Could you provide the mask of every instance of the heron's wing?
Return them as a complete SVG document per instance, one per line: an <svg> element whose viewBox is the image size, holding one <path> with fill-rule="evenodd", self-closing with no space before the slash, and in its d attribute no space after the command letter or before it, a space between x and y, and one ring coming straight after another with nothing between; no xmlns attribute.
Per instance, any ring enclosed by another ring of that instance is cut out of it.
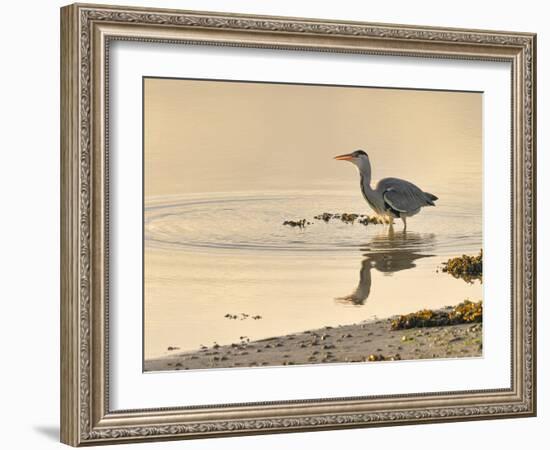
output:
<svg viewBox="0 0 550 450"><path fill-rule="evenodd" d="M411 212L417 210L421 207L430 205L425 193L415 185L405 180L394 178L387 178L379 181L377 188L382 194L385 202L393 209L399 212Z"/></svg>

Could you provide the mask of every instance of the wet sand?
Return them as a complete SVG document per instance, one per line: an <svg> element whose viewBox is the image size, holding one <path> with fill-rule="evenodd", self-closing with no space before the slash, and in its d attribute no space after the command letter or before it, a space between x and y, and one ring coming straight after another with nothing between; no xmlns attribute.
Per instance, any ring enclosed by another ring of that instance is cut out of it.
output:
<svg viewBox="0 0 550 450"><path fill-rule="evenodd" d="M254 341L250 341L245 335L240 342L222 346L214 345L209 347L203 346L200 350L188 352L178 352L177 348L172 348L173 354L160 358L145 360L144 371L183 370L242 367L275 366L307 364L356 362L366 362L386 360L410 360L440 358L481 357L482 353L482 323L468 324L398 330L390 330L391 318L381 320L334 327L326 327L319 329Z"/></svg>

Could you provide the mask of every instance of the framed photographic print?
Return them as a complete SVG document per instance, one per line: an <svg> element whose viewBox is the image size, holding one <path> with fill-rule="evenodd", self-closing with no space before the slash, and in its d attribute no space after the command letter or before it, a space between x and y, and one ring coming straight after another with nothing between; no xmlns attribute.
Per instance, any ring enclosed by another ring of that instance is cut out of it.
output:
<svg viewBox="0 0 550 450"><path fill-rule="evenodd" d="M530 416L536 414L535 283L535 144L536 35L528 33L458 29L76 4L61 8L61 118L62 224L61 441L74 446L98 444Z"/></svg>

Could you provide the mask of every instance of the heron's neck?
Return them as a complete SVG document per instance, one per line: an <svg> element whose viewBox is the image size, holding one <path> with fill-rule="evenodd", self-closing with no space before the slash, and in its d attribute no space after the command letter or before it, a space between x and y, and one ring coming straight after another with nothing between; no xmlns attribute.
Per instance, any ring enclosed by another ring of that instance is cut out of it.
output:
<svg viewBox="0 0 550 450"><path fill-rule="evenodd" d="M360 183L363 196L372 209L378 214L382 214L384 210L384 203L383 199L379 193L371 187L371 168L370 163L367 161L361 164L358 168L360 175L361 179Z"/></svg>
<svg viewBox="0 0 550 450"><path fill-rule="evenodd" d="M372 191L371 184L371 166L369 161L368 160L366 161L361 161L360 164L357 164L357 168L360 174L366 189Z"/></svg>

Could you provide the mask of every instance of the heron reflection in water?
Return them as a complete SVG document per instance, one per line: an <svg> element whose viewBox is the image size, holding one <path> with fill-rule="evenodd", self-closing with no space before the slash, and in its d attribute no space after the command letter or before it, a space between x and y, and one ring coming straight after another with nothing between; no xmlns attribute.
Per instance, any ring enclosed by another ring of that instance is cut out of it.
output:
<svg viewBox="0 0 550 450"><path fill-rule="evenodd" d="M361 263L359 282L355 290L350 294L346 296L334 299L340 303L356 305L364 305L370 294L372 282L372 278L371 271L374 269L387 275L416 267L416 260L434 255L420 252L429 250L432 246L436 236L432 234L406 233L394 233L391 228L389 234L376 236L369 245L369 248L361 249L367 252L363 254L364 258Z"/></svg>

